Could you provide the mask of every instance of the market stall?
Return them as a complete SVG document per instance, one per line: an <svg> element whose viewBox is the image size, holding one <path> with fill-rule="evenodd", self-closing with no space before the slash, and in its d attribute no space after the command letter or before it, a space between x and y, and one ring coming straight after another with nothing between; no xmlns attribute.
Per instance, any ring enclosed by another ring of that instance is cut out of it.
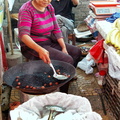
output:
<svg viewBox="0 0 120 120"><path fill-rule="evenodd" d="M41 110L43 106L44 105L48 104L57 105L61 105L62 107L66 107L68 111L70 109L76 110L74 113L76 113L77 109L76 111L77 108L73 108L75 104L78 108L78 104L81 104L79 108L78 109L80 109L79 114L77 114L79 118L78 119L81 117L81 119L85 119L87 115L88 116L91 117L95 117L95 116L99 118L96 120L100 119L101 120L101 118L98 114L94 114L92 110L91 111L91 107L89 103L86 108L85 104L86 102L88 103L90 102L85 99L87 98L83 98L76 96L73 97L77 98L77 101L76 99L72 99L73 96L72 96L70 97L71 101L69 103L68 97L69 99L69 95L65 95L61 93L54 93L56 94L51 94L36 96L35 94L35 97L29 101L27 100L31 99L29 97L26 101L25 100L23 104L13 111L11 111L11 118L17 118L22 117L23 120L25 119L23 118L28 116L31 120L31 117L35 116L37 120L38 119L41 119L42 117L41 118L39 114L40 113L36 114L36 109L38 113L39 112L41 112L40 108ZM27 68L26 69L26 64L27 64L29 65L27 66L31 66L28 64L30 63L26 63L24 68L23 65L20 70L18 68L20 68L18 65L17 69L18 70L20 71L18 71L14 70L15 73L12 80L17 80L16 77L18 77L16 72L18 72L23 75L24 72L27 71L27 73L31 73L31 72L35 73L32 71L29 72ZM11 85L13 81L11 83L11 76L9 76L10 74L8 75L7 73L6 77L6 79L7 77L6 82L9 82L10 86ZM28 92L26 93L25 89L23 87L22 92L25 92L24 94L27 94L30 92L26 91ZM61 102L62 100L63 104L59 103L55 103L57 102L55 101L60 102ZM38 100L37 103L39 103L40 104L36 104L36 98ZM32 67L33 69L31 70L38 68L36 67ZM42 102L41 100L42 96L44 98ZM36 88L38 89L33 91L37 91L40 88ZM37 73L39 72L35 71L36 74L39 74ZM28 96L32 96L31 93L30 95L26 95ZM44 104L41 103L45 103L43 102L48 101ZM71 113L73 117L75 115ZM84 110L84 114L80 112L83 112ZM34 88L33 86L32 93ZM88 118L91 120L93 119ZM65 100L64 103L63 100ZM41 104L43 105L41 106L40 106ZM65 114L69 115L66 113L65 113ZM42 65L44 66L43 63ZM45 94L47 93L42 93ZM80 101L81 98L81 103ZM87 109L88 111L85 110ZM24 118L27 119L29 118ZM47 70L49 70L48 68ZM70 68L69 70L71 70ZM50 90L49 92L51 92ZM29 108L30 106L30 110ZM89 111L89 115L88 113ZM63 115L62 117L64 117ZM52 85L51 86L52 88ZM42 86L41 88L42 89ZM64 98L65 96L65 99ZM29 102L26 102L27 101ZM47 116L48 118L48 115Z"/></svg>
<svg viewBox="0 0 120 120"><path fill-rule="evenodd" d="M98 56L94 56L97 54L93 54L93 57L96 61L98 68L98 70L107 68L107 73L104 78L102 86L102 90L108 104L110 108L116 119L117 120L119 120L120 118L119 113L120 115L120 75L119 77L120 65L119 67L120 61L119 46L120 44L116 41L119 41L120 38L119 33L119 28L120 24L116 22L120 22L119 20L115 20L119 18L120 18L120 14L116 12L120 8L116 6L118 5L116 4L120 4L120 3L118 3L112 2L115 4L109 4L109 6L106 6L106 4L102 4L102 2L100 2L96 8L94 5L94 8L90 6L88 7L95 9L93 10L95 14L94 15L96 16L92 16L90 12L90 14L86 19L85 21L87 22L89 28L95 36L94 36L98 41L96 47L99 44L97 51L100 53L103 59L102 60L105 60L102 64L100 64L97 60ZM109 13L107 13L104 11L105 9L109 9ZM104 14L110 15L109 17ZM108 60L107 62L105 59L109 59ZM97 9L99 9L97 14ZM102 16L100 15L99 17L99 14L102 14ZM102 6L102 7L100 6L101 4ZM93 53L92 49L90 52L92 51ZM111 10L114 9L113 11ZM97 18L100 17L102 18ZM117 7L118 9L116 9ZM100 11L101 9L101 13ZM105 57L104 55L105 53ZM94 1L93 2L94 4ZM95 34L96 33L98 34ZM100 61L100 58L99 59Z"/></svg>
<svg viewBox="0 0 120 120"><path fill-rule="evenodd" d="M114 115L117 120L119 120L120 118L119 119L120 103L120 79L119 75L120 65L119 67L120 61L119 61L120 56L117 52L113 46L109 45L107 45L104 41L104 47L106 54L107 52L108 60L108 72L105 78L103 79L107 82L106 83L103 87L104 91L104 93L106 100L108 103L110 108ZM96 26L98 30L101 34L105 40L106 42L106 39L110 31L112 31L112 27L110 27L114 24L113 23L109 23L106 21L100 21L102 22L97 22ZM108 28L110 29L105 29L105 27ZM112 32L111 35L112 37ZM115 41L115 38L114 39ZM117 42L117 39L116 40Z"/></svg>

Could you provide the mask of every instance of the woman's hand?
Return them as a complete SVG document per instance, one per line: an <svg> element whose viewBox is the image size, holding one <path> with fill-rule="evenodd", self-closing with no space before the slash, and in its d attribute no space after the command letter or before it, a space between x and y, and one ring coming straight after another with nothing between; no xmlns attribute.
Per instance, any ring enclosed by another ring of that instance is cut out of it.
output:
<svg viewBox="0 0 120 120"><path fill-rule="evenodd" d="M68 54L65 43L64 42L63 38L59 38L58 41L58 42L60 45L62 49L62 52L66 53L67 54Z"/></svg>
<svg viewBox="0 0 120 120"><path fill-rule="evenodd" d="M70 0L72 1L74 5L79 5L80 4L79 0Z"/></svg>
<svg viewBox="0 0 120 120"><path fill-rule="evenodd" d="M65 47L64 49L63 47L62 52L67 54L68 54L68 53Z"/></svg>
<svg viewBox="0 0 120 120"><path fill-rule="evenodd" d="M40 59L42 59L44 62L45 63L49 64L51 61L49 57L49 52L45 49L34 42L31 37L27 35L23 35L21 39L22 41L23 42L30 48L36 51L39 55Z"/></svg>
<svg viewBox="0 0 120 120"><path fill-rule="evenodd" d="M49 64L51 61L49 55L49 53L46 49L42 48L40 48L42 49L38 51L38 52L40 59L42 59L44 62L45 63Z"/></svg>

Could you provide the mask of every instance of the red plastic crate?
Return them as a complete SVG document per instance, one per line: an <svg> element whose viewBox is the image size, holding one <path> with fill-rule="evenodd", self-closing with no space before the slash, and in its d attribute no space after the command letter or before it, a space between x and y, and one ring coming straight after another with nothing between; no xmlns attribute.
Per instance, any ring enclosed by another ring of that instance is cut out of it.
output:
<svg viewBox="0 0 120 120"><path fill-rule="evenodd" d="M90 3L94 5L96 7L115 7L119 5L120 5L120 3L119 2L115 2L109 1L110 2L106 1L90 1Z"/></svg>

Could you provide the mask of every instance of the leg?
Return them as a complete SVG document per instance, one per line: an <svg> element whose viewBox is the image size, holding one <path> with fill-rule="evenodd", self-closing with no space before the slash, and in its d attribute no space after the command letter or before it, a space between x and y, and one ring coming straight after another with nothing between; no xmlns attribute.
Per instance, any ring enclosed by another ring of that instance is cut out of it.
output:
<svg viewBox="0 0 120 120"><path fill-rule="evenodd" d="M66 44L66 47L69 54L73 59L74 61L74 67L77 67L78 62L79 62L82 55L80 48L77 47L69 44Z"/></svg>
<svg viewBox="0 0 120 120"><path fill-rule="evenodd" d="M73 33L74 25L72 21L60 15L56 15L57 20L60 27L60 29L63 25L64 26L69 30L69 34L72 33Z"/></svg>
<svg viewBox="0 0 120 120"><path fill-rule="evenodd" d="M72 21L60 15L56 15L57 20L62 32L64 39L65 43L68 43L68 35L73 33L74 26L73 22L70 22Z"/></svg>
<svg viewBox="0 0 120 120"><path fill-rule="evenodd" d="M38 53L35 51L26 46L22 46L24 47L21 47L21 52L24 57L29 60L39 60L41 58L38 57Z"/></svg>
<svg viewBox="0 0 120 120"><path fill-rule="evenodd" d="M73 65L74 63L73 59L70 55L66 54L61 51L61 48L57 42L55 45L54 43L51 47L49 46L44 46L45 49L49 51L50 57L52 60L56 60L63 61L69 63Z"/></svg>
<svg viewBox="0 0 120 120"><path fill-rule="evenodd" d="M64 26L63 25L61 29L63 36L65 44L66 43L68 43L68 29Z"/></svg>
<svg viewBox="0 0 120 120"><path fill-rule="evenodd" d="M42 42L39 42L38 44L43 47L47 50L48 50L50 54L50 58L54 60L58 60L66 62L71 64L75 66L73 67L76 67L78 62L79 62L81 55L81 51L78 47L68 44L66 44L67 52L68 50L69 55L66 54L61 51L61 48L59 44L57 43L53 43L50 41L46 41ZM38 55L38 53L31 49L27 47L22 47L21 50L22 54L27 58L31 60L38 60L40 59Z"/></svg>

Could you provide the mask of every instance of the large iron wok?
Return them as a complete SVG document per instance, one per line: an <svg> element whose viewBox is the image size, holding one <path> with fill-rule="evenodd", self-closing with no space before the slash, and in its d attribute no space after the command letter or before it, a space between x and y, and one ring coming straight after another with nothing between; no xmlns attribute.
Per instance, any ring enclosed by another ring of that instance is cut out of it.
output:
<svg viewBox="0 0 120 120"><path fill-rule="evenodd" d="M12 67L5 72L3 76L3 81L8 85L15 88L20 90L25 93L30 94L46 94L54 91L58 88L62 86L71 80L74 76L76 71L75 70L74 66L73 66L70 64L62 61L52 60L52 62L56 70L60 70L60 73L64 73L69 76L68 79L64 80L58 80L51 75L53 75L53 71L48 64L45 64L42 60L39 60L35 61L25 62Z"/></svg>

